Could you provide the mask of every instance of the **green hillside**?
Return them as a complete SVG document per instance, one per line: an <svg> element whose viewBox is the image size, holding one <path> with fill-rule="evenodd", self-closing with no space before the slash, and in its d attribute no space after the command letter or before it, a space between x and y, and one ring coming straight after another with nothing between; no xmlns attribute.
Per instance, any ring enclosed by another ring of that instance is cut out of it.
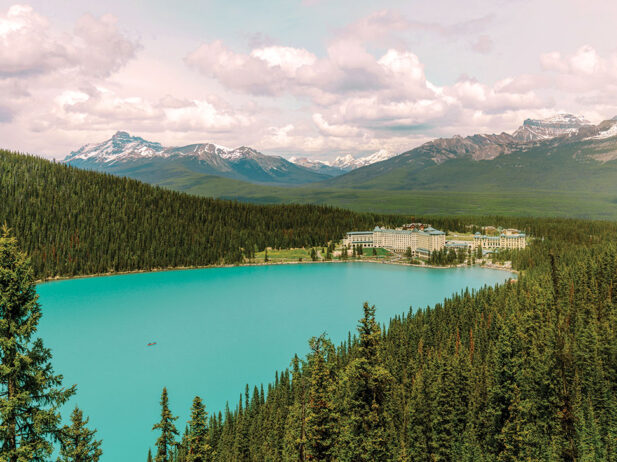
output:
<svg viewBox="0 0 617 462"><path fill-rule="evenodd" d="M507 191L500 188L490 188L484 192L447 190L394 190L341 188L308 186L290 188L263 186L213 176L192 174L184 177L172 178L152 182L167 188L203 196L230 199L261 204L276 204L285 203L330 205L364 212L387 213L455 215L471 215L493 214L500 215L574 217L594 219L617 219L617 190L613 193L586 193L567 191L533 190L515 191Z"/></svg>
<svg viewBox="0 0 617 462"><path fill-rule="evenodd" d="M325 204L361 211L388 213L462 215L469 214L485 214L576 217L596 219L617 219L617 160L599 161L595 159L617 152L614 139L603 142L591 142L587 141L563 144L550 143L500 156L494 159L475 161L469 158L453 159L437 165L425 158L406 158L404 154L384 162L359 169L325 182L295 187L280 187L257 185L206 175L182 172L164 175L151 173L140 178L168 188L200 195L265 204L286 203L306 203Z"/></svg>
<svg viewBox="0 0 617 462"><path fill-rule="evenodd" d="M347 230L371 227L379 223L396 223L404 218L359 213L319 206L290 205L262 206L197 197L156 187L133 180L57 164L38 158L0 150L0 223L6 223L20 239L20 245L31 258L37 278L73 275L240 262L266 247L296 247L321 245L333 239L339 240Z"/></svg>
<svg viewBox="0 0 617 462"><path fill-rule="evenodd" d="M309 342L309 354L302 358L290 354L291 367L274 375L274 380L266 386L247 386L236 405L222 413L200 416L203 453L215 461L258 460L286 461L311 460L368 461L459 461L471 462L516 461L609 461L617 459L617 332L614 327L617 322L617 224L604 222L512 218L493 222L532 230L537 237L527 249L513 254L513 266L522 272L517 282L460 293L431 308L415 307L381 327L375 320L375 308L366 303L358 313L357 333L338 346L318 331ZM178 461L191 460L186 455L197 449L195 431L188 427L184 435L167 440ZM437 225L462 231L466 225L478 223L478 218L445 218ZM165 408L171 414L178 410Z"/></svg>
<svg viewBox="0 0 617 462"><path fill-rule="evenodd" d="M384 162L353 171L343 176L330 180L327 184L331 186L363 189L467 191L489 191L499 189L507 191L542 190L560 192L572 191L605 194L616 193L617 175L617 140L606 142L587 141L569 142L547 142L531 147L518 149L508 154L501 155L491 160L474 160L468 157L457 158L438 164L426 159L404 154ZM602 155L612 155L613 159L606 162L597 161Z"/></svg>

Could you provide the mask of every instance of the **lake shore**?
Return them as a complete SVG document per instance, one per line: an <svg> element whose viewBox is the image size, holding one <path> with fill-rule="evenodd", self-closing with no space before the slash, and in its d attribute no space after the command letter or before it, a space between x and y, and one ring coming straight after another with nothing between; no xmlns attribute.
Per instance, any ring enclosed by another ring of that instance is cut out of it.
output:
<svg viewBox="0 0 617 462"><path fill-rule="evenodd" d="M198 266L186 266L159 268L125 271L99 273L83 275L67 276L59 276L37 280L34 283L41 284L58 281L91 278L146 273L152 273L214 268L227 268L245 266L261 266L284 265L307 264L368 263L374 263L434 269L446 269L476 267L506 271L517 275L521 274L517 270L503 266L491 264L486 265L471 265L463 264L447 266L441 266L425 264L417 264L401 261L373 259L351 259L344 260L329 260L307 261L287 261L249 262L234 264L225 264Z"/></svg>

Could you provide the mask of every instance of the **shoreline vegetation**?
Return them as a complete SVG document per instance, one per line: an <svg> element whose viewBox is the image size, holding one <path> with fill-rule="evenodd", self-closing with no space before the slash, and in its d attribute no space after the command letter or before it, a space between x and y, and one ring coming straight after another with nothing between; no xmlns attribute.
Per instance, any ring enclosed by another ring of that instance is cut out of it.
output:
<svg viewBox="0 0 617 462"><path fill-rule="evenodd" d="M438 265L422 264L411 263L406 261L381 259L375 258L350 258L346 259L339 259L327 260L323 259L315 261L307 260L293 260L289 259L278 261L258 261L230 264L218 264L174 267L156 268L125 271L113 271L83 275L65 276L58 276L36 280L37 285L51 282L101 277L160 272L223 268L240 267L311 264L350 263L374 263L422 268L437 269L470 268L477 267L505 271L519 276L520 272L513 268L491 263L467 265L468 264L446 265L442 266Z"/></svg>

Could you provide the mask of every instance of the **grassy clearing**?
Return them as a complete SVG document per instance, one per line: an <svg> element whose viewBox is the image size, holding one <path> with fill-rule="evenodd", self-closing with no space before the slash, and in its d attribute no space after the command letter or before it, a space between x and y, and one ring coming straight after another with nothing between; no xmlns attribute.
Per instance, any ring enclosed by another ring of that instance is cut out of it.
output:
<svg viewBox="0 0 617 462"><path fill-rule="evenodd" d="M267 252L268 260L275 263L280 262L297 262L301 257L303 261L311 261L310 254L310 249L298 248L300 249L268 249ZM265 256L265 251L257 252L255 256L255 262L264 262Z"/></svg>

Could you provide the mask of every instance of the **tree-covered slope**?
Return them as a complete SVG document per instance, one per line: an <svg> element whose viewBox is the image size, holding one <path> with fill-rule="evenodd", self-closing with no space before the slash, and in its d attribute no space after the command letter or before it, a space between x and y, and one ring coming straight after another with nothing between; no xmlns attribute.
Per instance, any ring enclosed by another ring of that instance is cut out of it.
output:
<svg viewBox="0 0 617 462"><path fill-rule="evenodd" d="M357 210L390 213L495 214L549 216L572 216L596 219L617 219L617 136L601 137L617 127L614 120L599 125L581 128L577 135L521 142L510 135L480 135L437 140L385 161L366 166L329 180L291 188L251 184L184 170L171 171L167 169L139 171L140 179L174 189L201 195L259 203L312 203L333 205Z"/></svg>
<svg viewBox="0 0 617 462"><path fill-rule="evenodd" d="M493 158L477 160L470 155L453 155L439 162L434 161L437 152L443 154L443 150L430 150L425 147L418 148L386 161L356 170L326 182L327 186L364 189L401 190L425 190L486 191L498 188L509 191L540 190L555 191L575 191L589 193L614 193L617 182L617 137L605 140L591 140L587 139L573 140L561 138L529 144L508 146L507 151Z"/></svg>
<svg viewBox="0 0 617 462"><path fill-rule="evenodd" d="M517 282L456 295L433 307L408 311L381 328L375 321L373 308L366 304L355 335L335 349L323 335L310 340L310 352L305 359L293 357L290 369L278 374L267 387L247 387L235 408L211 415L203 441L214 461L295 461L299 460L378 461L609 461L617 459L617 293L617 227L616 223L536 219L503 219L493 218L444 218L434 224L445 229L466 229L467 225L489 223L520 227L538 237L528 249L512 254L514 266L524 271ZM175 462L188 461L194 437L190 426L175 450Z"/></svg>
<svg viewBox="0 0 617 462"><path fill-rule="evenodd" d="M291 205L262 206L197 197L159 188L133 180L57 164L38 158L0 150L0 223L6 223L20 239L20 245L31 256L37 278L72 275L239 262L265 247L295 247L321 245L332 239L340 239L345 231L372 227L377 223L391 223L402 218L357 213L328 207Z"/></svg>

